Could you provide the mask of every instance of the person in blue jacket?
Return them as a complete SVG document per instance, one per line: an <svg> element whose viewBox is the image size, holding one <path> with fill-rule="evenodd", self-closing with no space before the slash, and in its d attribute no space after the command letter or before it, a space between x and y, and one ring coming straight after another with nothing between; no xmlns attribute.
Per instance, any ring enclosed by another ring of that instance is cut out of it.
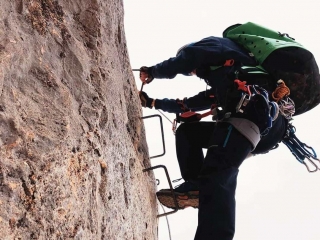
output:
<svg viewBox="0 0 320 240"><path fill-rule="evenodd" d="M182 100L168 99L154 99L149 97L146 92L140 92L140 97L143 107L159 109L172 113L181 113L187 111L199 111L211 108L212 104L223 107L224 112L231 112L231 116L224 115L216 122L194 122L181 124L176 133L176 151L182 178L186 181L173 190L180 209L190 206L199 208L198 223L195 240L204 240L209 239L232 240L235 232L235 197L238 169L248 155L253 154L265 153L277 145L281 140L286 132L287 120L280 114L274 119L272 128L268 125L269 107L259 98L249 103L243 113L235 112L236 106L240 99L240 95L235 97L230 97L230 90L234 84L236 70L242 65L251 66L256 66L255 59L250 56L248 52L228 38L208 37L197 42L186 45L179 50L176 56L153 66L140 68L140 78L143 83L150 83L153 79L173 78L179 73L187 76L196 75L205 81L211 88L194 96ZM157 196L163 205L168 207L175 208L170 190L165 189L158 191ZM207 152L204 158L202 148L206 148ZM211 66L222 66L213 71Z"/></svg>

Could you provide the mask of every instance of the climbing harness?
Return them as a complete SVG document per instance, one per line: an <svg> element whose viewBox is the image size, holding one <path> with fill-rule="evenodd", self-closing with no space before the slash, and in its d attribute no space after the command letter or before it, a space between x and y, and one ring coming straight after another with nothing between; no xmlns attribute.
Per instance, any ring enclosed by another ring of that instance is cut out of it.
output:
<svg viewBox="0 0 320 240"><path fill-rule="evenodd" d="M238 90L242 91L242 95L240 100L237 106L236 107L236 113L245 113L246 108L248 105L250 101L260 101L261 104L259 108L264 110L268 109L270 111L262 112L264 111L256 112L259 110L255 107L256 114L259 118L262 122L266 120L266 125L265 129L261 132L261 136L263 136L267 134L272 126L272 121L276 120L277 117L279 112L279 109L277 104L271 101L269 101L269 96L267 91L261 87L260 87L256 85L246 85L246 81L241 81L237 79L234 82L238 84ZM266 115L261 117L260 116L260 115Z"/></svg>
<svg viewBox="0 0 320 240"><path fill-rule="evenodd" d="M282 141L289 149L299 162L305 165L305 166L309 172L315 172L320 169L320 164L319 167L316 163L316 160L319 164L320 162L320 161L316 154L315 150L311 147L302 142L297 138L295 134L296 130L294 126L290 123L289 122L287 132L283 140ZM310 164L314 167L313 171L304 160L308 160Z"/></svg>
<svg viewBox="0 0 320 240"><path fill-rule="evenodd" d="M248 105L250 101L258 101L262 104L262 108L266 109L265 116L259 118L264 120L267 119L266 128L261 133L262 136L267 134L269 130L272 126L272 122L276 119L279 113L279 107L275 102L269 101L269 97L266 90L256 85L246 85L246 81L241 81L237 79L233 81L237 86L237 90L241 91L241 96L239 101L236 106L234 112L238 114L244 114ZM177 123L184 122L194 122L199 121L203 118L212 115L212 119L217 122L231 117L232 113L228 111L228 112L221 106L217 104L212 104L210 111L200 114L195 112L189 111L183 113L177 116L173 123L173 131L175 131L177 127ZM263 114L260 112L256 112L256 114Z"/></svg>
<svg viewBox="0 0 320 240"><path fill-rule="evenodd" d="M238 90L242 91L242 95L236 107L236 113L244 113L246 107L253 96L259 97L264 103L269 105L270 112L269 112L267 128L261 133L261 136L266 135L272 126L272 122L275 121L280 114L290 121L295 112L295 105L292 99L289 97L290 93L290 90L282 79L278 80L276 89L272 93L271 95L274 101L268 101L269 97L266 90L256 85L246 85L245 81L237 80L234 82L238 84ZM300 163L304 164L309 172L315 172L320 169L320 165L315 164L320 161L317 157L315 150L298 139L295 134L296 128L289 122L286 134L282 142L285 144ZM188 122L199 121L204 117L211 115L213 115L213 120L219 121L230 117L230 113L225 113L222 108L212 104L211 110L203 114L196 113L190 111L182 113L179 117L180 121L174 120L173 129L175 131L177 127L177 122ZM310 163L312 167L307 164L306 159ZM278 147L276 145L272 150Z"/></svg>

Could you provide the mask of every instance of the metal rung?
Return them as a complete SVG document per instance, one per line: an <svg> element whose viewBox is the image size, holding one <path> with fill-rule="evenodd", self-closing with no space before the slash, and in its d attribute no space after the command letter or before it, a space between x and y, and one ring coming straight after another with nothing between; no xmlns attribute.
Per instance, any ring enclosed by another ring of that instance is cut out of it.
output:
<svg viewBox="0 0 320 240"><path fill-rule="evenodd" d="M158 218L164 216L168 216L166 215L172 214L178 211L179 207L177 200L175 196L174 192L169 175L169 174L166 167L163 165L157 165L152 167L144 169L143 172L145 172L153 170L159 168L163 168L165 172L170 188L172 196L174 201L175 207L174 211L173 209L172 211L157 215Z"/></svg>
<svg viewBox="0 0 320 240"><path fill-rule="evenodd" d="M159 117L161 130L162 138L163 149L163 153L159 155L151 156L150 159L160 157L164 155L165 155L166 151L165 146L164 134L163 127L162 117L158 114L154 114L156 115L152 115L141 117L141 119L146 119L155 117Z"/></svg>

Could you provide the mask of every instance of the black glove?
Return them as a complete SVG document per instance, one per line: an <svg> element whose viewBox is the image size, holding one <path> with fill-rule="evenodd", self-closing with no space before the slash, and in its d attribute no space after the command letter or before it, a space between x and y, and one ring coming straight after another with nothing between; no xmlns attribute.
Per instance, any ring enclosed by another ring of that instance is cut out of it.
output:
<svg viewBox="0 0 320 240"><path fill-rule="evenodd" d="M145 66L144 66L140 68L140 78L142 82L147 83L149 83L155 78L152 76L151 69Z"/></svg>
<svg viewBox="0 0 320 240"><path fill-rule="evenodd" d="M152 103L154 99L150 98L149 97L146 92L141 91L140 93L139 91L140 102L141 100L141 105L144 107L152 108Z"/></svg>

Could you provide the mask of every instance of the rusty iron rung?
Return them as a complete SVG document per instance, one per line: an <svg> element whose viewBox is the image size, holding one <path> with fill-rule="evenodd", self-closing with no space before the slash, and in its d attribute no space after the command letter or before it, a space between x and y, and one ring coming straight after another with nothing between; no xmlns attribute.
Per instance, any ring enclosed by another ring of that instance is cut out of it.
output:
<svg viewBox="0 0 320 240"><path fill-rule="evenodd" d="M157 165L152 167L144 169L143 172L145 172L153 170L159 168L163 168L165 172L170 188L174 201L175 207L174 211L173 209L172 211L157 215L158 219L160 217L166 216L170 214L172 214L178 211L179 207L177 200L175 196L173 188L171 182L169 174L167 169L166 166L162 165Z"/></svg>
<svg viewBox="0 0 320 240"><path fill-rule="evenodd" d="M140 118L142 119L146 119L155 117L159 117L161 130L162 140L163 149L163 153L158 155L152 156L151 155L150 159L160 157L165 155L166 151L165 146L164 133L163 126L162 117L158 114L153 114L155 115L144 116Z"/></svg>

